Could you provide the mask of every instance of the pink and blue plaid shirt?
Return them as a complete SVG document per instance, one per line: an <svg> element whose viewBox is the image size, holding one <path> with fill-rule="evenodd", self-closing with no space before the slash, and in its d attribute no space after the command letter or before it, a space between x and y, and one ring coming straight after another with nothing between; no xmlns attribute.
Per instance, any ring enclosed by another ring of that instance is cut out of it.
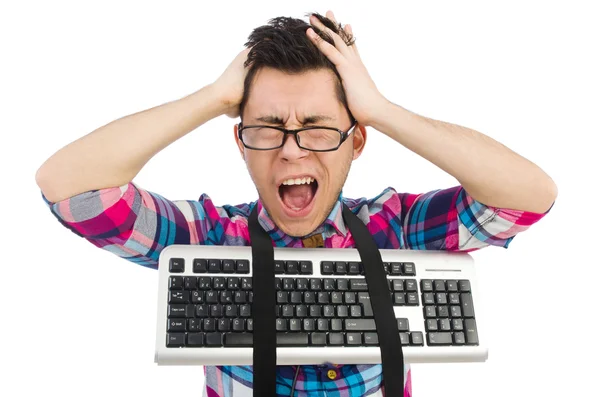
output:
<svg viewBox="0 0 600 397"><path fill-rule="evenodd" d="M276 247L303 247L302 239L286 235L273 223L260 200L246 204L216 206L205 193L197 200L171 201L155 193L149 192L132 182L122 186L85 192L53 204L41 195L51 211L64 226L93 244L138 265L157 269L161 249L173 244L249 245L248 218L253 207L258 204L259 222L271 237ZM542 214L487 206L475 200L460 186L419 194L398 193L390 186L374 198L347 199L340 195L329 216L311 235L321 233L326 248L346 248L355 247L353 238L342 219L342 201L367 225L379 248L392 249L470 251L489 246L507 247L517 233L524 231L543 217L550 209ZM295 396L328 397L383 396L381 365L347 365L326 364L318 365L300 366L295 388ZM205 397L237 397L252 396L252 366L205 366ZM277 366L277 396L289 396L297 366ZM411 372L409 364L405 366L405 397L412 397ZM330 379L327 373L335 370L335 379Z"/></svg>

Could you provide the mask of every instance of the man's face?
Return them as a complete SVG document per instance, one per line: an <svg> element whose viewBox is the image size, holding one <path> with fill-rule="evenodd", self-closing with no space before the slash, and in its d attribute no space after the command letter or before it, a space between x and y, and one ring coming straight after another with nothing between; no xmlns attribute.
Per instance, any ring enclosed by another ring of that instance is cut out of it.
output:
<svg viewBox="0 0 600 397"><path fill-rule="evenodd" d="M237 143L262 202L273 221L285 233L292 236L304 236L315 230L326 218L331 211L347 177L352 160L360 156L366 140L365 128L357 125L347 139L337 150L329 152L313 152L299 148L293 136L287 135L283 148L264 151L247 149L237 137L237 124L234 131ZM345 131L352 125L345 109L335 95L335 74L326 68L292 75L270 68L261 68L255 76L243 115L244 125L262 125L277 126L293 129L311 126L329 126ZM313 182L294 186L289 184L290 179L298 180L307 177L314 178ZM327 116L330 120L304 122L310 117Z"/></svg>

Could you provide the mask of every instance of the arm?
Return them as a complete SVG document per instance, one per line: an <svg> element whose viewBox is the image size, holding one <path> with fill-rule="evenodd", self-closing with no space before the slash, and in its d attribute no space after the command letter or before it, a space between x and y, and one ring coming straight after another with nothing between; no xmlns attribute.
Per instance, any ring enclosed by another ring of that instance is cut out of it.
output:
<svg viewBox="0 0 600 397"><path fill-rule="evenodd" d="M153 156L170 144L211 119L223 114L234 117L243 91L243 79L245 75L243 63L247 56L248 50L241 51L224 73L213 83L185 97L114 121L65 146L44 162L36 174L36 181L48 201L56 202L90 190L122 186L130 182Z"/></svg>
<svg viewBox="0 0 600 397"><path fill-rule="evenodd" d="M507 248L516 235L526 230L545 216L548 211L544 213L539 213L488 206L476 200L461 185L420 194L396 193L388 193L391 200L389 208L400 211L399 222L402 226L405 247L409 249L421 250L473 251L488 246L495 246Z"/></svg>
<svg viewBox="0 0 600 397"><path fill-rule="evenodd" d="M36 180L42 191L42 197L54 216L68 229L96 246L137 264L155 268L162 249L171 244L221 244L229 237L243 234L243 221L237 214L247 208L243 206L237 210L215 207L209 197L204 195L198 200L185 200L171 201L157 194L145 190L130 181L154 154L208 120L221 114L237 117L246 73L243 66L248 50L243 50L234 60L217 81L185 98L117 120L66 146L45 162L36 174Z"/></svg>
<svg viewBox="0 0 600 397"><path fill-rule="evenodd" d="M557 196L557 187L551 178L535 164L491 138L477 131L456 125L420 116L385 100L377 107L378 111L373 116L371 125L399 143L428 160L456 178L473 199L490 206L514 209L538 213L543 213L550 208Z"/></svg>
<svg viewBox="0 0 600 397"><path fill-rule="evenodd" d="M356 44L348 45L340 36L352 36L352 30L349 25L334 32L313 16L311 20L312 25L322 31L326 31L334 41L333 46L309 28L306 33L335 66L339 73L347 96L349 109L357 121L364 126L370 126L382 132L404 146L428 160L456 178L469 194L475 199L490 206L541 213L549 209L557 196L557 188L552 179L537 166L494 140L476 131L455 125L421 117L389 102L377 89L360 58ZM337 24L332 12L328 10L327 17Z"/></svg>

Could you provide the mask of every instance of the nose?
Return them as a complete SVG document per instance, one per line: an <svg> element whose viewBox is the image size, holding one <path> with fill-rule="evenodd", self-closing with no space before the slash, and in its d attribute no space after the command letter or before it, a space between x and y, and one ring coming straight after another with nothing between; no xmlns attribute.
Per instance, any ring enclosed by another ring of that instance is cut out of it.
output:
<svg viewBox="0 0 600 397"><path fill-rule="evenodd" d="M300 148L296 141L295 135L291 134L286 134L284 140L284 144L281 149L280 156L284 159L293 161L294 160L300 159L308 156L309 152L307 150Z"/></svg>

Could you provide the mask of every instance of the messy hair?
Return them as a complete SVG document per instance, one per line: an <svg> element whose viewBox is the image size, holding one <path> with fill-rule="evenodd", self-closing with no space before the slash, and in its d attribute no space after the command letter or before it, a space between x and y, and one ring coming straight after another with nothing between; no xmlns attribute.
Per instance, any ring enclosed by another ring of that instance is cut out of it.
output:
<svg viewBox="0 0 600 397"><path fill-rule="evenodd" d="M249 68L244 83L244 90L239 109L239 113L241 118L248 99L252 82L259 69L263 67L270 67L291 74L297 74L312 70L329 69L336 75L335 88L336 97L345 108L351 120L354 119L349 109L345 92L342 85L341 78L335 66L307 36L306 31L310 27L324 40L331 44L335 45L332 37L326 32L302 20L289 17L277 17L270 20L268 24L255 28L249 36L245 46L250 49L244 66ZM340 22L337 26L333 21L317 13L309 13L305 16L313 15L334 32L338 33L347 45L351 45L355 42L352 35L343 30Z"/></svg>

